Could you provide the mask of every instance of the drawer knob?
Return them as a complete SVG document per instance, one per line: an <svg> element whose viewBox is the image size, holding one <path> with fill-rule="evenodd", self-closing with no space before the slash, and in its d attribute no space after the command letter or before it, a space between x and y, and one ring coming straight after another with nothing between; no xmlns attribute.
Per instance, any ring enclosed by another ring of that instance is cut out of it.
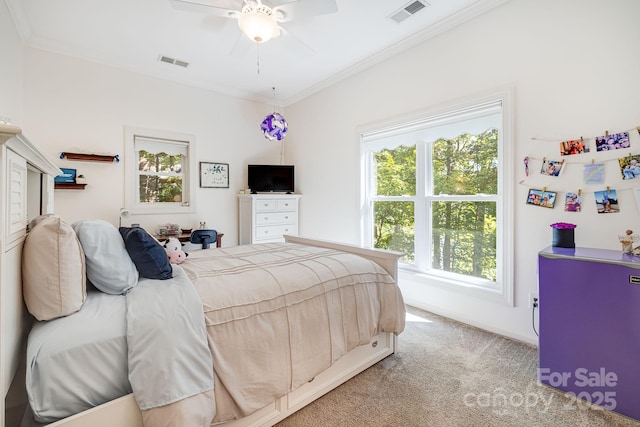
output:
<svg viewBox="0 0 640 427"><path fill-rule="evenodd" d="M373 348L377 347L378 343L378 341L373 341L375 342L371 342L373 343L371 344Z"/></svg>
<svg viewBox="0 0 640 427"><path fill-rule="evenodd" d="M288 216L283 217L286 219L288 219Z"/></svg>

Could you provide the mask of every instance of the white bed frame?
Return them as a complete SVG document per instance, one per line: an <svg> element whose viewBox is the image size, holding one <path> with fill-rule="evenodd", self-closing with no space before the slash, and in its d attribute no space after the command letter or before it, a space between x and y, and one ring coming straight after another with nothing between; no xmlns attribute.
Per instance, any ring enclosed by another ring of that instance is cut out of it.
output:
<svg viewBox="0 0 640 427"><path fill-rule="evenodd" d="M17 375L18 363L25 358L25 336L30 326L30 318L26 314L22 300L21 279L21 255L29 212L33 215L53 212L53 177L60 173L59 169L42 155L38 149L21 136L20 129L14 127L0 126L1 157L3 169L9 171L0 178L2 208L0 214L4 224L8 224L2 231L0 263L0 327L2 332L0 342L0 360L3 396L0 418L0 427L15 427L5 424L5 407L12 407L13 392L8 394L11 383L24 383L24 379ZM248 417L220 424L226 427L270 427L396 351L398 338L392 333L381 333L368 344L356 348L342 357L332 366L309 382ZM49 425L53 427L109 427L114 426L143 427L142 418L133 395L130 394ZM357 254L376 262L397 280L397 264L401 254L364 248L357 246L290 236L284 236L287 242L337 249ZM24 185L16 187L16 176L21 179L10 166L15 156L6 150L18 153L30 167L40 173L33 176L40 179L40 188L33 183L26 185L28 171L24 170ZM23 201L18 223L14 224L17 231L11 229L8 219L16 217L15 188L19 188ZM39 200L39 212L27 206L35 204L35 199L26 193L38 190L43 195ZM28 151L17 147L29 147Z"/></svg>

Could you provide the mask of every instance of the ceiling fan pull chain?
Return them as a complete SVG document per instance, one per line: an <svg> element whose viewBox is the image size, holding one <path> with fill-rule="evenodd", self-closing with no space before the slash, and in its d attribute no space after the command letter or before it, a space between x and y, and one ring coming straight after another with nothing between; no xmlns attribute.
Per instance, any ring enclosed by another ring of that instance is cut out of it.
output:
<svg viewBox="0 0 640 427"><path fill-rule="evenodd" d="M260 72L260 66L259 47L260 44L258 43L256 43L257 61L257 73L259 76Z"/></svg>

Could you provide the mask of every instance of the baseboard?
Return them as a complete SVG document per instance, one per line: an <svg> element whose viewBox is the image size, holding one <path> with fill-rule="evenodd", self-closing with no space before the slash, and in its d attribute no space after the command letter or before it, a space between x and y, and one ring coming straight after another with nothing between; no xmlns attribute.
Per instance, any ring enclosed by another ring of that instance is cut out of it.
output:
<svg viewBox="0 0 640 427"><path fill-rule="evenodd" d="M538 340L536 336L535 338L518 334L489 325L464 316L452 311L443 309L439 307L426 304L422 301L416 300L409 298L405 298L405 304L448 318L481 329L522 342L536 346L538 346Z"/></svg>

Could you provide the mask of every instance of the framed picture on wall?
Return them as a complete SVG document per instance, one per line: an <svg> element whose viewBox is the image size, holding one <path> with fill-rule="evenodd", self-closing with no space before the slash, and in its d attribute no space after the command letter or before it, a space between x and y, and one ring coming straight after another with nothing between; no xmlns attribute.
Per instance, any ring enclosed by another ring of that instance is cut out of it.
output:
<svg viewBox="0 0 640 427"><path fill-rule="evenodd" d="M224 163L200 162L200 188L229 188L229 164Z"/></svg>

